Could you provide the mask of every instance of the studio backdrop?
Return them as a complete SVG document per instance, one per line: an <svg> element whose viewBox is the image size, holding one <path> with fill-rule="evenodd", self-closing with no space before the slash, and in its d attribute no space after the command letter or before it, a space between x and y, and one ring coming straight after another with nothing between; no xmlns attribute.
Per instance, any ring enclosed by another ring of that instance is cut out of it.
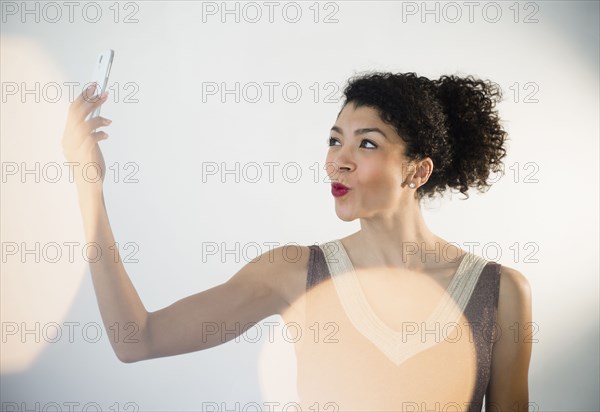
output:
<svg viewBox="0 0 600 412"><path fill-rule="evenodd" d="M469 75L499 83L505 97L497 107L508 135L505 169L486 193L453 194L423 202L423 216L432 231L483 257L519 270L531 284L533 325L512 330L517 339L531 339L533 348L529 376L531 411L599 411L598 198L599 84L599 3L595 1L467 2L349 1L315 2L238 2L162 1L87 2L3 1L1 5L1 264L1 410L258 410L283 410L297 400L293 334L278 315L267 318L235 340L205 351L127 364L117 360L102 324L87 262L95 252L86 244L76 190L60 145L69 106L91 79L94 58L106 48L115 51L103 115L114 121L106 130L110 137L100 143L107 167L104 195L111 226L126 269L147 310L155 311L187 296L225 282L252 258L285 244L321 244L359 230L359 221L343 222L336 215L325 164L330 129L340 109L343 86L352 75L370 71L413 72L434 80L443 74Z"/></svg>

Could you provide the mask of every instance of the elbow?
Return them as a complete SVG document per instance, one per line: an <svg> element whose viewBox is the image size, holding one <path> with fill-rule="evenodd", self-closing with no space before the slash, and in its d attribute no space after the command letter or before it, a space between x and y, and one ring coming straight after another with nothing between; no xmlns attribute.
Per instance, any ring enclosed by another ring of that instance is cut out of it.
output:
<svg viewBox="0 0 600 412"><path fill-rule="evenodd" d="M139 361L142 359L138 359L124 356L117 356L120 362L128 364L134 363Z"/></svg>
<svg viewBox="0 0 600 412"><path fill-rule="evenodd" d="M148 359L147 340L145 330L145 328L141 328L136 335L126 337L119 342L113 342L113 349L119 361L123 363L133 363Z"/></svg>
<svg viewBox="0 0 600 412"><path fill-rule="evenodd" d="M114 346L113 347L115 354L119 360L124 363L133 363L148 359L150 358L148 349L147 340L143 338L143 334L140 338L133 339L126 341L124 341Z"/></svg>
<svg viewBox="0 0 600 412"><path fill-rule="evenodd" d="M130 357L130 356L117 353L116 355L119 361L127 364L137 362L137 360L135 360L135 358Z"/></svg>
<svg viewBox="0 0 600 412"><path fill-rule="evenodd" d="M130 347L129 350L125 351L126 350L115 350L115 354L120 362L129 364L141 361L146 359L141 355L140 351L133 350L132 351Z"/></svg>

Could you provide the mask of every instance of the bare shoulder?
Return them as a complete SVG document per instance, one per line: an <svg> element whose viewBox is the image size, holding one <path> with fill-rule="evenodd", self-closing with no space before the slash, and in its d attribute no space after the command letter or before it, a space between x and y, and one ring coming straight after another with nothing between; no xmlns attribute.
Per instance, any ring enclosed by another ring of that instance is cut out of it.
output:
<svg viewBox="0 0 600 412"><path fill-rule="evenodd" d="M285 245L273 249L266 252L252 260L248 266L253 268L253 272L260 273L262 283L267 286L270 292L277 296L280 303L278 309L279 314L288 309L292 302L294 301L305 292L310 252L309 247L300 245Z"/></svg>
<svg viewBox="0 0 600 412"><path fill-rule="evenodd" d="M531 305L531 289L529 281L522 273L515 269L502 265L500 272L500 284L498 308L499 321L511 321L507 316L519 316L517 312L527 311ZM500 319L501 316L507 319Z"/></svg>
<svg viewBox="0 0 600 412"><path fill-rule="evenodd" d="M497 325L502 333L495 345L500 347L508 345L514 347L514 344L510 345L513 335L522 336L529 335L536 330L532 322L532 294L529 282L525 276L517 270L503 265L500 272L500 280L497 319ZM517 349L512 347L511 351Z"/></svg>

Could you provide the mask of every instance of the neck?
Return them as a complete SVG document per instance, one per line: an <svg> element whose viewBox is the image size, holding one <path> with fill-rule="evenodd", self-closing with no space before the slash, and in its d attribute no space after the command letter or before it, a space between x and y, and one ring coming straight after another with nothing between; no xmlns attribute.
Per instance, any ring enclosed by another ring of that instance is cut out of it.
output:
<svg viewBox="0 0 600 412"><path fill-rule="evenodd" d="M360 223L361 229L351 236L351 240L365 265L421 270L453 260L460 255L460 249L456 246L448 246L448 243L431 232L424 221L419 205L415 203L413 207L398 208L392 213L380 213L373 217L361 218Z"/></svg>

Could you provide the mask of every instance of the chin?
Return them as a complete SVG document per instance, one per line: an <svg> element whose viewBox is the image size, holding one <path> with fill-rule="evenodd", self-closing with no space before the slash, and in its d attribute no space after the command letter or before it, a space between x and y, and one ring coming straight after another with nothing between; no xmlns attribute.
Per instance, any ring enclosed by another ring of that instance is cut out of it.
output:
<svg viewBox="0 0 600 412"><path fill-rule="evenodd" d="M336 210L336 214L340 220L347 222L351 222L357 219L357 216L356 216L352 214L344 213Z"/></svg>

